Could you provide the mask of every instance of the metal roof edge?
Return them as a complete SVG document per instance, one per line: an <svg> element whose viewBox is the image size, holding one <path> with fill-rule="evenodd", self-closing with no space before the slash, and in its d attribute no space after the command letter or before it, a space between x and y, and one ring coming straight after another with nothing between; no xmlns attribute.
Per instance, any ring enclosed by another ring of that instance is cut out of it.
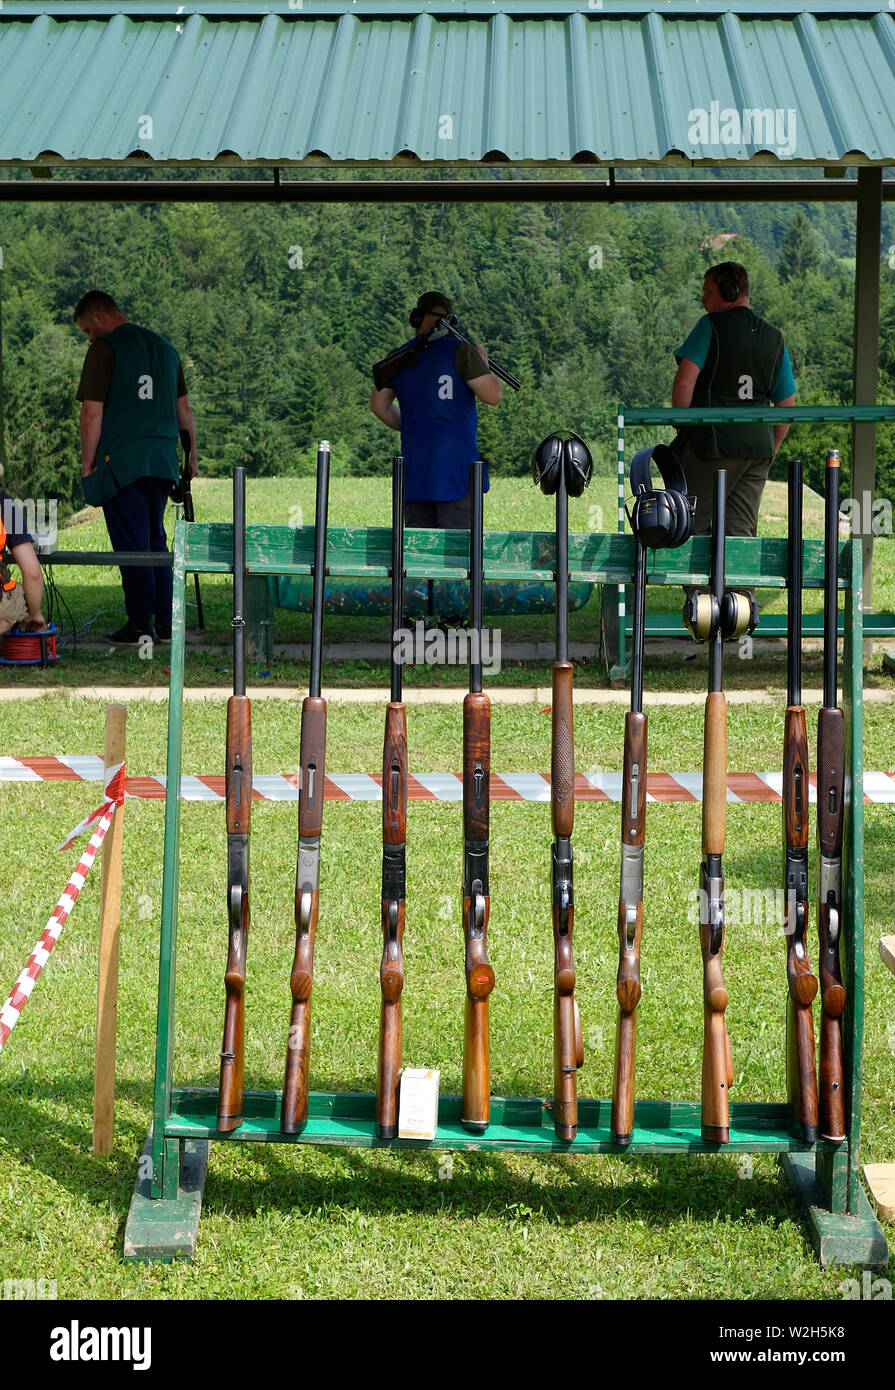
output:
<svg viewBox="0 0 895 1390"><path fill-rule="evenodd" d="M98 19L121 15L133 20L167 20L178 23L195 15L213 19L256 20L273 15L298 21L328 19L351 13L355 17L410 20L424 14L445 18L490 18L502 14L515 19L562 19L578 13L594 19L618 19L648 16L717 19L728 13L741 20L792 18L804 14L824 17L895 16L886 0L768 0L753 0L747 5L733 5L727 0L203 0L130 0L4 0L0 7L0 22L47 16L56 19Z"/></svg>

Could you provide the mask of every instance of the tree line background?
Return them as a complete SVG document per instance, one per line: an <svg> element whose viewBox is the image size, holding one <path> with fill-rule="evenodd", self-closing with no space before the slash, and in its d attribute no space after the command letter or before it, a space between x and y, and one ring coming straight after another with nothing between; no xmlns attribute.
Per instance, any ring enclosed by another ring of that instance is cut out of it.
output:
<svg viewBox="0 0 895 1390"><path fill-rule="evenodd" d="M87 342L71 320L76 301L90 287L108 290L128 317L166 335L181 354L195 416L202 471L218 475L241 463L255 476L311 473L318 438L331 439L336 474L388 473L394 438L369 412L370 364L413 334L406 317L421 291L436 289L452 297L462 327L523 381L522 392L505 391L500 407L480 410L480 449L498 476L526 472L533 444L555 425L572 425L593 444L598 467L614 473L616 406L669 405L675 350L702 312L698 299L706 266L727 258L744 261L753 280L752 307L783 330L794 365L798 404L849 403L852 397L855 214L853 206L777 204L636 205L564 204L179 205L175 204L8 204L1 209L3 369L6 427L6 488L17 496L58 497L62 512L82 505L76 388ZM880 400L895 400L895 254L895 224L884 206ZM895 493L895 431L878 430L878 492ZM805 457L809 483L821 484L823 460ZM824 437L848 453L848 430ZM775 468L785 467L788 440ZM738 237L719 245L720 233Z"/></svg>

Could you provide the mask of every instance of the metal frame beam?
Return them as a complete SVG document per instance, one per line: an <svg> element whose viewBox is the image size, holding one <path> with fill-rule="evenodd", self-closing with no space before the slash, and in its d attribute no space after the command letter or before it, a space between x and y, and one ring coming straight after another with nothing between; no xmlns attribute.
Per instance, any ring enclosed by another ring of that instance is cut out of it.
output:
<svg viewBox="0 0 895 1390"><path fill-rule="evenodd" d="M856 405L872 405L877 403L880 318L880 262L882 182L880 170L859 170L856 242L856 266L854 332L854 400ZM852 430L852 489L855 499L862 499L865 492L875 493L875 460L876 426L874 422L856 423ZM872 572L873 532L862 527L863 598L865 609L872 609Z"/></svg>
<svg viewBox="0 0 895 1390"><path fill-rule="evenodd" d="M663 203L717 201L732 202L858 202L860 212L861 188L878 187L882 201L895 201L895 179L883 180L879 169L861 169L858 178L831 181L805 180L784 184L776 180L618 179L601 180L571 179L292 179L253 180L206 179L192 180L117 180L25 179L0 180L0 202L230 202L280 203L457 202L548 202Z"/></svg>

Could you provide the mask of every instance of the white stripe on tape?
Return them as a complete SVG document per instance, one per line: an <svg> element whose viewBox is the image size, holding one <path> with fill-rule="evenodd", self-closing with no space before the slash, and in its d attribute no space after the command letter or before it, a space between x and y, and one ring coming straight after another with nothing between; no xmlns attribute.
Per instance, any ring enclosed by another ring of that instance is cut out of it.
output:
<svg viewBox="0 0 895 1390"><path fill-rule="evenodd" d="M95 755L80 755L64 756L60 755L57 761L66 766L84 780L94 780L105 781L105 768L103 759Z"/></svg>
<svg viewBox="0 0 895 1390"><path fill-rule="evenodd" d="M440 800L449 801L461 801L463 797L463 787L462 780L454 774L420 774L414 773L413 775L416 781Z"/></svg>
<svg viewBox="0 0 895 1390"><path fill-rule="evenodd" d="M546 778L539 774L501 773L501 780L525 800L530 801L545 802L550 800L551 796L550 786Z"/></svg>
<svg viewBox="0 0 895 1390"><path fill-rule="evenodd" d="M213 790L199 780L197 776L184 774L181 778L181 799L188 801L217 801L221 799L221 794Z"/></svg>
<svg viewBox="0 0 895 1390"><path fill-rule="evenodd" d="M888 803L895 802L895 778L883 772L865 772L863 776L863 792L875 802Z"/></svg>
<svg viewBox="0 0 895 1390"><path fill-rule="evenodd" d="M7 756L0 756L0 781L27 781L31 782L44 780L32 769L24 767L18 760Z"/></svg>
<svg viewBox="0 0 895 1390"><path fill-rule="evenodd" d="M382 795L380 786L368 774L327 774L332 783L354 800L380 800Z"/></svg>
<svg viewBox="0 0 895 1390"><path fill-rule="evenodd" d="M299 801L299 789L297 785L291 782L283 774L263 774L253 777L253 786L255 791L267 800L276 801Z"/></svg>

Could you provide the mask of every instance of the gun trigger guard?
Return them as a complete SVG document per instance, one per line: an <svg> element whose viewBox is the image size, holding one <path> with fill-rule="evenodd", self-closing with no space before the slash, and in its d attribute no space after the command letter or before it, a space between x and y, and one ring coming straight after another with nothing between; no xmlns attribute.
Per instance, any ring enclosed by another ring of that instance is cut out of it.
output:
<svg viewBox="0 0 895 1390"><path fill-rule="evenodd" d="M471 913L472 925L477 931L481 931L484 927L485 917L485 900L483 895L479 892L475 892L471 904Z"/></svg>
<svg viewBox="0 0 895 1390"><path fill-rule="evenodd" d="M399 910L397 901L391 900L388 905L388 928L390 937L396 938L398 929Z"/></svg>
<svg viewBox="0 0 895 1390"><path fill-rule="evenodd" d="M300 929L303 933L307 933L310 929L312 894L310 890L303 890L301 893L299 909L299 925Z"/></svg>
<svg viewBox="0 0 895 1390"><path fill-rule="evenodd" d="M242 916L243 888L241 884L230 885L229 900L229 923L231 931L239 931L242 926Z"/></svg>
<svg viewBox="0 0 895 1390"><path fill-rule="evenodd" d="M626 904L625 935L625 947L626 951L633 951L636 937L637 909L636 905Z"/></svg>
<svg viewBox="0 0 895 1390"><path fill-rule="evenodd" d="M568 883L563 883L559 886L558 903L558 912L559 926L564 935L567 930L569 911L571 904L571 896L570 887Z"/></svg>
<svg viewBox="0 0 895 1390"><path fill-rule="evenodd" d="M827 914L827 937L830 945L834 946L838 943L840 931L840 917L838 908L828 907Z"/></svg>

